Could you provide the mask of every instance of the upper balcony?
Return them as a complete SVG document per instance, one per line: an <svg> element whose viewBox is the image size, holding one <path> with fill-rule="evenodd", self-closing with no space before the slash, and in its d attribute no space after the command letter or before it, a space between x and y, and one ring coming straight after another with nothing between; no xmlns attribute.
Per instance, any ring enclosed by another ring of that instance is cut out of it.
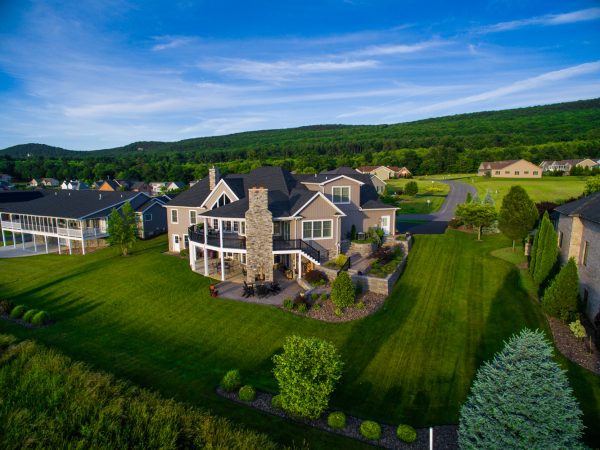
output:
<svg viewBox="0 0 600 450"><path fill-rule="evenodd" d="M190 226L188 232L189 240L198 243L226 249L246 249L246 239L245 237L230 233L223 233L223 241L222 246L219 231L210 229L205 237L205 230L196 226Z"/></svg>
<svg viewBox="0 0 600 450"><path fill-rule="evenodd" d="M90 239L106 237L108 234L105 228L92 227L80 228L55 226L39 223L31 223L15 221L10 221L2 220L1 225L2 229L8 231L22 232L36 234L43 234L63 237L85 239Z"/></svg>

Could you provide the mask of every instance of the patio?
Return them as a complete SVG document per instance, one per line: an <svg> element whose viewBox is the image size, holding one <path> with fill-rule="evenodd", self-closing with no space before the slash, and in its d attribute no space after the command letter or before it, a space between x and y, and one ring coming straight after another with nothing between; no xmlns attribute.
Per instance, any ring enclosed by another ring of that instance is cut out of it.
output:
<svg viewBox="0 0 600 450"><path fill-rule="evenodd" d="M220 282L215 286L218 291L218 298L222 298L241 301L250 303L279 306L282 305L285 298L289 298L294 299L297 294L304 291L295 280L289 280L283 276L275 276L276 280L281 288L281 290L278 294L265 296L261 298L257 296L243 297L244 291L241 279L240 282L228 281Z"/></svg>

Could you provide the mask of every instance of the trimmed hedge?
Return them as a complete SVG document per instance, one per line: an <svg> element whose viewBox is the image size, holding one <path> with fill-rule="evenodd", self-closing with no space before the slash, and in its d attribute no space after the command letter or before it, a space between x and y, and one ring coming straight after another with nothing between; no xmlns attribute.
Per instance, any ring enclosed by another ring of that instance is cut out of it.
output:
<svg viewBox="0 0 600 450"><path fill-rule="evenodd" d="M241 385L241 378L240 374L238 370L230 370L225 374L221 380L220 385L224 390L228 392L232 392L238 389Z"/></svg>
<svg viewBox="0 0 600 450"><path fill-rule="evenodd" d="M24 314L22 319L26 322L31 323L33 319L34 316L40 311L36 309L33 309L29 310Z"/></svg>
<svg viewBox="0 0 600 450"><path fill-rule="evenodd" d="M379 440L381 437L381 426L377 422L366 420L361 423L360 427L360 431L362 436L370 440Z"/></svg>
<svg viewBox="0 0 600 450"><path fill-rule="evenodd" d="M239 396L240 400L248 402L250 402L254 400L256 396L256 392L254 388L250 385L246 385L242 387L241 387L239 391Z"/></svg>
<svg viewBox="0 0 600 450"><path fill-rule="evenodd" d="M32 324L37 325L46 325L50 320L49 314L45 311L38 311L33 317L31 321Z"/></svg>
<svg viewBox="0 0 600 450"><path fill-rule="evenodd" d="M338 307L345 307L353 305L355 300L355 289L350 276L347 272L340 272L333 282L331 292L331 301Z"/></svg>
<svg viewBox="0 0 600 450"><path fill-rule="evenodd" d="M10 316L15 319L18 319L22 317L27 311L27 307L24 305L18 305L12 309Z"/></svg>
<svg viewBox="0 0 600 450"><path fill-rule="evenodd" d="M279 395L274 395L271 400L271 406L277 409L283 409L282 400L281 396L278 394Z"/></svg>
<svg viewBox="0 0 600 450"><path fill-rule="evenodd" d="M400 424L397 428L396 432L397 438L406 443L412 443L416 441L417 437L417 432L412 426L404 424Z"/></svg>
<svg viewBox="0 0 600 450"><path fill-rule="evenodd" d="M345 428L346 424L346 417L344 413L340 411L338 411L330 413L327 419L328 426L335 429L341 429Z"/></svg>

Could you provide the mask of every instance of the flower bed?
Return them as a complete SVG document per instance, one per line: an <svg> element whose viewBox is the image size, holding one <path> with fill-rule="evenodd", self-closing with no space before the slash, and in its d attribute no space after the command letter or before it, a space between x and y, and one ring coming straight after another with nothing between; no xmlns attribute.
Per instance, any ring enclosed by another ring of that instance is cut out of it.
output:
<svg viewBox="0 0 600 450"><path fill-rule="evenodd" d="M383 247L374 252L372 256L376 259L371 265L368 274L370 276L374 276L380 278L384 278L394 272L403 259L403 254L401 246L397 246L393 247Z"/></svg>

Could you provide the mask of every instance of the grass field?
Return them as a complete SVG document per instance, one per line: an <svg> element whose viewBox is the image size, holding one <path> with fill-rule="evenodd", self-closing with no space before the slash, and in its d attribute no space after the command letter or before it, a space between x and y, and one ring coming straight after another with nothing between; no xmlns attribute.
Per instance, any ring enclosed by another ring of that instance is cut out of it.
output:
<svg viewBox="0 0 600 450"><path fill-rule="evenodd" d="M582 195L587 177L543 177L540 179L514 179L479 177L475 175L457 181L471 184L476 187L479 196L483 199L489 189L497 205L501 204L503 198L508 192L511 186L518 184L524 188L535 202L547 201L560 202Z"/></svg>
<svg viewBox="0 0 600 450"><path fill-rule="evenodd" d="M175 398L206 407L285 443L307 441L312 448L363 448L361 444L286 422L225 401L213 392L224 371L239 367L246 381L266 390L276 390L270 357L281 348L284 337L292 333L329 339L339 348L346 364L342 381L332 399L332 406L353 414L391 423L406 422L416 426L455 423L477 367L501 348L505 339L525 326L546 329L545 321L513 262L492 256L491 252L511 245L501 236L486 236L484 243L475 242L472 235L450 231L444 235L418 237L405 272L384 307L374 315L352 323L328 324L289 314L273 307L247 304L208 297L208 280L190 271L187 261L163 254L167 244L164 237L141 243L133 256L122 258L112 248L84 256L49 255L0 261L0 288L4 297L49 311L58 322L48 328L31 330L0 320L0 331L24 338L32 337L77 359ZM600 422L600 382L598 377L563 361L585 412L587 425ZM592 430L590 437L597 446L600 442L599 430Z"/></svg>
<svg viewBox="0 0 600 450"><path fill-rule="evenodd" d="M416 181L420 192L415 197L403 195L398 196L398 198L393 204L401 209L398 212L398 219L401 220L402 214L426 214L438 211L444 202L449 191L449 186L446 184L417 178L415 179L391 179L386 181L389 190L393 191L398 188L402 188L410 181Z"/></svg>

